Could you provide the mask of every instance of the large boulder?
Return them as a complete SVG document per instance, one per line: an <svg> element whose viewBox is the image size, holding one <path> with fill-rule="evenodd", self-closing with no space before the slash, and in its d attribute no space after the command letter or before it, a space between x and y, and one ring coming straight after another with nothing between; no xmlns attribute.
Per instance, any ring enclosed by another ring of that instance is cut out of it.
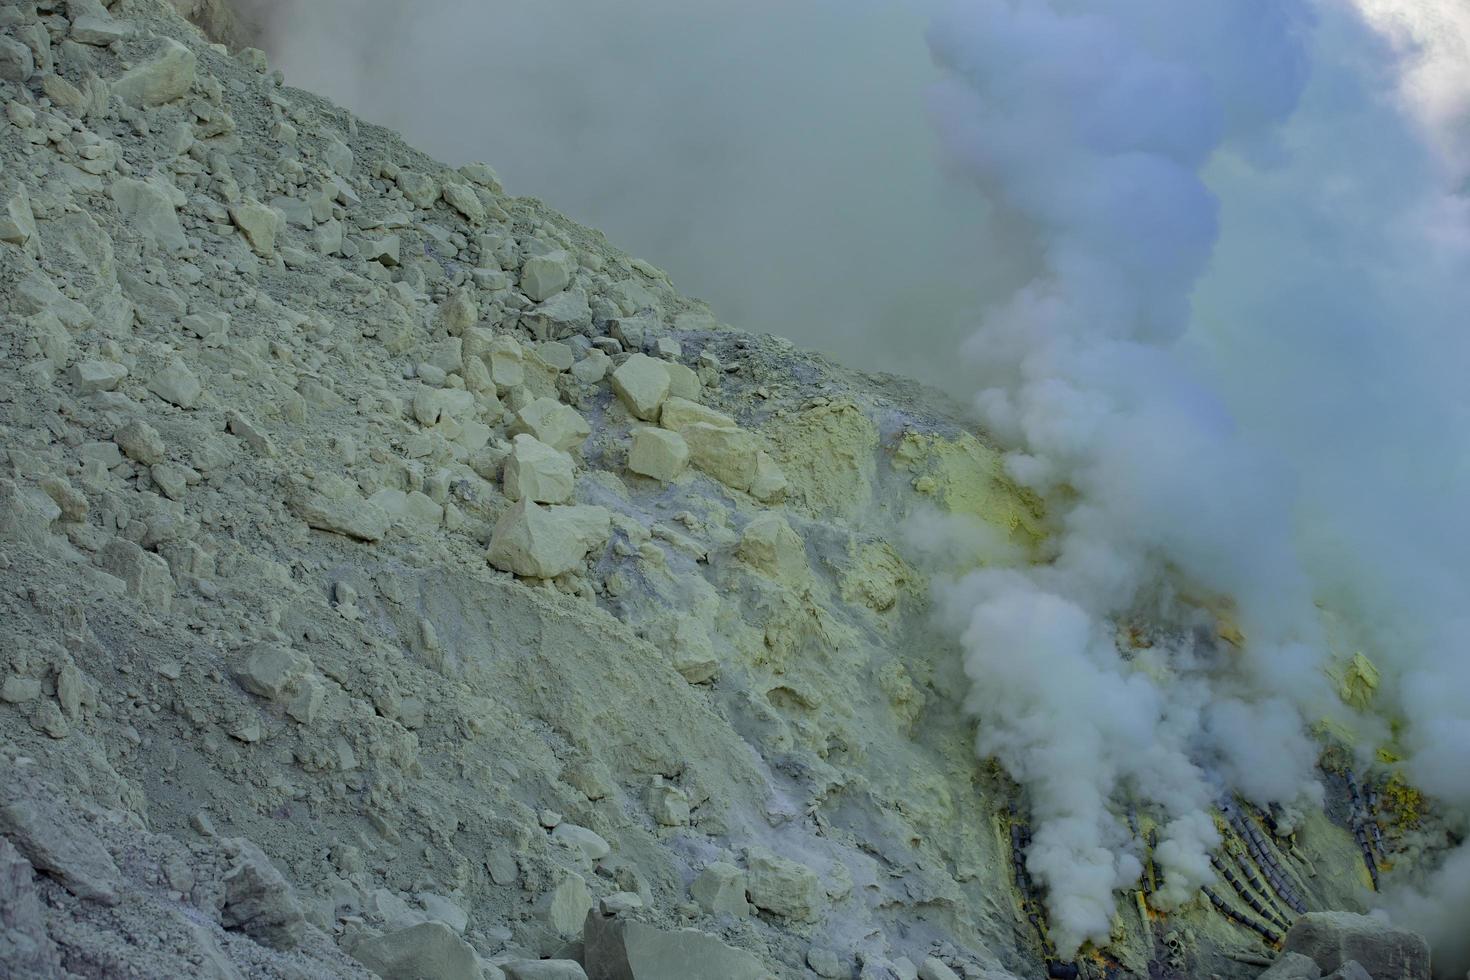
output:
<svg viewBox="0 0 1470 980"><path fill-rule="evenodd" d="M1356 961L1376 980L1430 980L1430 957L1428 944L1422 936L1372 917L1343 912L1322 912L1305 914L1297 920L1285 937L1283 950L1308 956L1324 971L1335 971L1350 961Z"/></svg>
<svg viewBox="0 0 1470 980"><path fill-rule="evenodd" d="M771 974L752 954L729 947L713 936L691 929L666 931L645 923L592 911L587 917L584 929L584 962L589 980L763 980Z"/></svg>
<svg viewBox="0 0 1470 980"><path fill-rule="evenodd" d="M427 977L436 980L480 980L481 974L473 948L442 922L429 921L391 932L358 943L349 951L354 958L385 980L420 980Z"/></svg>
<svg viewBox="0 0 1470 980"><path fill-rule="evenodd" d="M153 107L177 100L188 94L196 79L197 59L191 50L177 41L165 38L158 49L146 60L128 71L113 84L113 93L124 102L137 107Z"/></svg>
<svg viewBox="0 0 1470 980"><path fill-rule="evenodd" d="M606 543L611 533L611 514L601 506L541 506L527 500L522 500L506 510L493 530L487 554L489 564L522 577L550 579L580 567L590 552Z"/></svg>

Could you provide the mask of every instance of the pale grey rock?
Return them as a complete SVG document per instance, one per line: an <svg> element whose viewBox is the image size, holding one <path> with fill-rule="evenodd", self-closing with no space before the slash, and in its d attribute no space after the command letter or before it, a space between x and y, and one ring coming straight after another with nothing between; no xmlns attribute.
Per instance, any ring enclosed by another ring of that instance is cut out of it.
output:
<svg viewBox="0 0 1470 980"><path fill-rule="evenodd" d="M33 53L28 46L11 37L0 35L0 81L23 83L33 75L36 69Z"/></svg>
<svg viewBox="0 0 1470 980"><path fill-rule="evenodd" d="M35 887L34 868L6 838L0 837L0 976L24 977L36 980L59 980L67 974L62 970L59 950L47 933L45 909Z"/></svg>
<svg viewBox="0 0 1470 980"><path fill-rule="evenodd" d="M1297 919L1285 937L1283 947L1286 952L1297 952L1309 957L1323 970L1334 971L1350 960L1356 961L1377 980L1430 980L1430 957L1428 945L1423 936L1372 917L1344 912L1316 912L1304 915Z"/></svg>
<svg viewBox="0 0 1470 980"><path fill-rule="evenodd" d="M230 206L229 213L231 220L241 231L253 251L266 259L274 256L276 240L282 225L281 216L273 209L253 199L246 199Z"/></svg>
<svg viewBox="0 0 1470 980"><path fill-rule="evenodd" d="M443 187L441 193L445 202L473 225L483 224L486 218L485 210L478 197L472 189L465 185L455 182L447 182Z"/></svg>
<svg viewBox="0 0 1470 980"><path fill-rule="evenodd" d="M542 442L558 450L569 451L579 447L591 433L591 427L579 412L553 398L543 397L531 401L518 411L507 432L512 436L523 433L530 434Z"/></svg>
<svg viewBox="0 0 1470 980"><path fill-rule="evenodd" d="M387 531L390 522L387 514L379 507L362 498L360 494L348 491L331 494L303 490L292 494L288 500L289 507L312 528L342 535L367 542L381 541Z"/></svg>
<svg viewBox="0 0 1470 980"><path fill-rule="evenodd" d="M170 38L163 38L159 46L147 60L131 69L113 83L112 92L124 102L137 107L159 106L176 100L188 94L195 82L197 66L196 56L189 48Z"/></svg>
<svg viewBox="0 0 1470 980"><path fill-rule="evenodd" d="M597 506L542 506L523 500L509 507L494 526L486 558L494 567L525 577L549 579L581 567L590 552L606 543L611 531L611 516L605 508Z"/></svg>
<svg viewBox="0 0 1470 980"><path fill-rule="evenodd" d="M0 806L0 832L31 865L55 878L74 895L106 905L115 905L119 901L122 877L111 856L94 835L88 832L71 816L42 801L29 799L8 800Z"/></svg>
<svg viewBox="0 0 1470 980"><path fill-rule="evenodd" d="M793 920L807 922L816 921L821 892L819 877L811 869L797 862L780 857L762 847L747 848L748 879L747 884L750 900L756 907Z"/></svg>
<svg viewBox="0 0 1470 980"><path fill-rule="evenodd" d="M736 865L726 862L713 862L704 868L690 886L691 895L699 906L710 915L728 915L743 917L751 914L752 908L746 897L746 872Z"/></svg>
<svg viewBox="0 0 1470 980"><path fill-rule="evenodd" d="M312 670L311 660L304 654L280 643L264 642L253 645L242 652L237 665L232 671L232 676L244 689L257 696L271 700L281 700L291 688Z"/></svg>
<svg viewBox="0 0 1470 980"><path fill-rule="evenodd" d="M558 935L564 938L571 938L581 934L584 921L593 907L593 899L584 879L577 874L569 874L553 888L542 895L536 906L536 917Z"/></svg>
<svg viewBox="0 0 1470 980"><path fill-rule="evenodd" d="M300 945L306 933L306 922L302 908L286 880L260 849L248 840L236 839L228 845L234 853L235 863L222 879L223 893L220 921L225 928L242 932L258 942L275 949L290 950Z"/></svg>
<svg viewBox="0 0 1470 980"><path fill-rule="evenodd" d="M475 951L448 926L441 922L428 921L359 942L349 950L351 956L385 980L482 980Z"/></svg>
<svg viewBox="0 0 1470 980"><path fill-rule="evenodd" d="M105 546L100 555L102 569L122 581L128 594L159 615L166 614L171 607L175 586L167 561L157 555L146 551L131 541L115 538Z"/></svg>
<svg viewBox="0 0 1470 980"><path fill-rule="evenodd" d="M919 965L918 972L919 980L962 980L957 973L937 957L932 956L927 958Z"/></svg>
<svg viewBox="0 0 1470 980"><path fill-rule="evenodd" d="M34 215L25 186L21 185L6 199L3 209L0 209L0 241L34 250L38 237Z"/></svg>
<svg viewBox="0 0 1470 980"><path fill-rule="evenodd" d="M577 266L575 257L565 250L557 250L541 255L533 256L525 260L521 270L520 287L532 301L543 302L564 289L569 284Z"/></svg>
<svg viewBox="0 0 1470 980"><path fill-rule="evenodd" d="M771 973L751 954L732 948L713 936L691 929L669 931L623 917L610 917L594 912L587 916L584 929L584 962L589 980L767 980Z"/></svg>
<svg viewBox="0 0 1470 980"><path fill-rule="evenodd" d="M554 295L547 300L521 315L520 320L523 327L540 340L552 340L590 332L592 317L586 294L581 288L569 288Z"/></svg>
<svg viewBox="0 0 1470 980"><path fill-rule="evenodd" d="M686 470L690 457L688 446L682 436L675 432L644 427L634 430L628 457L628 469L634 473L664 482L673 482Z"/></svg>
<svg viewBox="0 0 1470 980"><path fill-rule="evenodd" d="M553 829L551 837L579 854L589 862L594 864L610 854L610 845L602 836L587 828L569 823L562 823Z"/></svg>
<svg viewBox="0 0 1470 980"><path fill-rule="evenodd" d="M423 208L431 207L438 198L440 193L439 189L433 178L425 174L405 169L400 171L396 179L396 184L406 199L418 207Z"/></svg>
<svg viewBox="0 0 1470 980"><path fill-rule="evenodd" d="M439 921L445 923L458 934L463 934L468 924L468 913L454 901L442 895L428 892L419 892L417 897L430 921Z"/></svg>
<svg viewBox="0 0 1470 980"><path fill-rule="evenodd" d="M164 400L181 408L190 409L196 404L203 390L200 380L180 361L173 361L154 374L147 384L148 390Z"/></svg>
<svg viewBox="0 0 1470 980"><path fill-rule="evenodd" d="M845 971L843 965L836 953L829 949L822 947L813 947L808 950L806 958L808 966L819 976L831 980L845 976Z"/></svg>
<svg viewBox="0 0 1470 980"><path fill-rule="evenodd" d="M655 776L646 793L645 802L656 823L662 826L675 827L688 825L690 820L690 809L687 795L681 789L666 782L659 776Z"/></svg>
<svg viewBox="0 0 1470 980"><path fill-rule="evenodd" d="M1297 952L1288 951L1282 953L1257 980L1320 980L1322 974L1321 970L1312 958Z"/></svg>
<svg viewBox="0 0 1470 980"><path fill-rule="evenodd" d="M139 235L167 253L178 253L188 248L188 241L176 212L173 198L167 190L152 182L125 178L120 178L113 182L110 193L122 216Z"/></svg>
<svg viewBox="0 0 1470 980"><path fill-rule="evenodd" d="M166 453L166 447L161 435L153 426L141 419L133 419L117 429L113 435L113 440L124 455L137 462L150 466L163 461Z"/></svg>
<svg viewBox="0 0 1470 980"><path fill-rule="evenodd" d="M68 371L69 381L80 394L91 394L97 392L115 390L122 380L128 376L128 369L123 365L108 361L89 360L76 362Z"/></svg>
<svg viewBox="0 0 1470 980"><path fill-rule="evenodd" d="M670 392L670 377L664 363L641 353L634 353L612 373L612 386L632 414L637 418L648 421L657 421L661 407Z"/></svg>
<svg viewBox="0 0 1470 980"><path fill-rule="evenodd" d="M81 44L105 47L129 36L130 31L127 24L114 19L103 11L102 13L88 13L73 18L69 35L71 39Z"/></svg>
<svg viewBox="0 0 1470 980"><path fill-rule="evenodd" d="M587 975L581 964L574 960L562 959L549 959L545 960L514 960L503 963L502 968L508 980L587 980Z"/></svg>
<svg viewBox="0 0 1470 980"><path fill-rule="evenodd" d="M575 483L575 469L572 459L568 454L543 443L534 437L525 433L514 436L511 452L504 466L504 491L508 499L514 501L525 500L545 504L560 504L571 498Z"/></svg>

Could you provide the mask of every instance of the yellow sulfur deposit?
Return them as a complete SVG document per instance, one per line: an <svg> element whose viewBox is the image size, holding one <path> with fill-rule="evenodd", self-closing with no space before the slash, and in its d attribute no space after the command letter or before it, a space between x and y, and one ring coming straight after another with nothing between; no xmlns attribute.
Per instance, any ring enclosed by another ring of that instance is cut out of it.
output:
<svg viewBox="0 0 1470 980"><path fill-rule="evenodd" d="M931 497L950 513L971 515L1010 531L1014 543L1034 548L1044 537L1042 501L1034 493L1014 484L1005 473L1002 454L967 433L953 440L910 432L904 435L893 455L894 466L915 473L914 489Z"/></svg>
<svg viewBox="0 0 1470 980"><path fill-rule="evenodd" d="M1361 651L1353 656L1337 679L1339 695L1346 704L1361 710L1366 710L1375 696L1381 677L1379 670Z"/></svg>

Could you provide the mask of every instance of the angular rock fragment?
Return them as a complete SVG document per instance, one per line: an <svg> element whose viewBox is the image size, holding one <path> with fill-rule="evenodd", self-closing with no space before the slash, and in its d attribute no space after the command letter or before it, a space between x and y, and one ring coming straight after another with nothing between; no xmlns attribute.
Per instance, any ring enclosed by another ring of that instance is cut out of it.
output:
<svg viewBox="0 0 1470 980"><path fill-rule="evenodd" d="M289 884L259 848L248 840L237 839L228 843L235 855L235 864L222 880L224 896L219 919L224 928L243 932L262 944L281 950L293 949L300 944L306 933L304 913Z"/></svg>
<svg viewBox="0 0 1470 980"><path fill-rule="evenodd" d="M518 434L514 438L511 452L505 463L504 476L505 495L512 501L526 500L544 504L560 504L570 499L575 485L575 470L571 457L528 434Z"/></svg>
<svg viewBox="0 0 1470 980"><path fill-rule="evenodd" d="M47 933L45 911L35 887L33 866L4 838L0 836L0 976L28 977L43 980L64 977L59 951Z"/></svg>
<svg viewBox="0 0 1470 980"><path fill-rule="evenodd" d="M520 283L523 292L534 301L543 302L566 287L570 282L577 265L575 257L565 250L558 250L526 259L522 267Z"/></svg>
<svg viewBox="0 0 1470 980"><path fill-rule="evenodd" d="M94 835L79 826L75 818L39 800L17 799L0 803L0 833L10 840L21 855L35 868L56 878L66 889L79 897L108 905L116 905L123 880L111 856Z"/></svg>
<svg viewBox="0 0 1470 980"><path fill-rule="evenodd" d="M820 900L820 881L816 873L804 865L778 856L765 848L754 847L747 849L748 889L751 903L759 908L798 921L815 921Z"/></svg>
<svg viewBox="0 0 1470 980"><path fill-rule="evenodd" d="M574 409L552 398L543 397L533 400L516 413L514 420L507 431L512 436L522 433L530 434L545 444L562 451L569 451L580 446L590 434L591 429L584 417Z"/></svg>
<svg viewBox="0 0 1470 980"><path fill-rule="evenodd" d="M274 255L276 239L281 229L282 222L279 214L268 206L252 199L247 199L229 207L229 214L232 221L244 235L251 248L262 257L269 258Z"/></svg>
<svg viewBox="0 0 1470 980"><path fill-rule="evenodd" d="M1430 957L1428 945L1423 936L1372 917L1344 912L1316 912L1306 914L1297 919L1284 939L1284 951L1304 954L1325 971L1335 971L1349 961L1357 961L1371 976L1407 980L1430 980Z"/></svg>
<svg viewBox="0 0 1470 980"><path fill-rule="evenodd" d="M634 416L643 420L653 421L659 418L660 409L670 390L670 375L664 363L641 353L635 353L612 373L612 387Z"/></svg>
<svg viewBox="0 0 1470 980"><path fill-rule="evenodd" d="M611 531L611 515L605 508L598 506L542 506L523 500L513 505L501 516L492 533L487 556L490 565L523 577L550 579L580 567L590 552L606 543Z"/></svg>
<svg viewBox="0 0 1470 980"><path fill-rule="evenodd" d="M428 921L359 942L349 950L351 956L385 980L482 980L474 950L448 926L441 922Z"/></svg>
<svg viewBox="0 0 1470 980"><path fill-rule="evenodd" d="M312 528L342 535L367 542L382 541L390 523L388 516L382 508L369 502L354 491L337 489L330 494L315 491L301 490L291 495L288 502L291 509Z"/></svg>
<svg viewBox="0 0 1470 980"><path fill-rule="evenodd" d="M194 85L198 60L191 50L175 40L163 38L159 47L147 60L128 71L112 85L112 91L122 101L134 106L147 107L162 105L184 97Z"/></svg>
<svg viewBox="0 0 1470 980"><path fill-rule="evenodd" d="M252 694L271 700L280 700L296 682L307 675L313 666L305 654L278 643L262 642L246 648L231 674L239 684Z"/></svg>
<svg viewBox="0 0 1470 980"><path fill-rule="evenodd" d="M101 565L104 570L123 581L129 594L158 614L166 614L171 607L175 584L166 561L158 555L146 551L131 541L115 537L100 553Z"/></svg>
<svg viewBox="0 0 1470 980"><path fill-rule="evenodd" d="M741 917L751 914L752 908L746 897L746 872L737 866L726 862L713 862L704 868L689 887L691 895L699 906L710 915L730 915Z"/></svg>
<svg viewBox="0 0 1470 980"><path fill-rule="evenodd" d="M584 959L589 980L765 980L772 975L754 956L728 946L715 937L693 929L671 931L622 917L610 917L594 911L587 916L583 933Z"/></svg>
<svg viewBox="0 0 1470 980"><path fill-rule="evenodd" d="M185 250L189 244L178 217L172 197L165 189L151 182L119 177L109 190L123 218L137 234L166 253L172 254Z"/></svg>
<svg viewBox="0 0 1470 980"><path fill-rule="evenodd" d="M574 960L560 959L549 959L545 960L513 960L502 965L507 980L587 980L587 975L581 964Z"/></svg>

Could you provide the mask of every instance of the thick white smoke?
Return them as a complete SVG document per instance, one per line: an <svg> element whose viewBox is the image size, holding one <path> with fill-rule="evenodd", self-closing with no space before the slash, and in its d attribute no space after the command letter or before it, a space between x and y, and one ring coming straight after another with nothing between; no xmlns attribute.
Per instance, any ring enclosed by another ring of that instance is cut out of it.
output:
<svg viewBox="0 0 1470 980"><path fill-rule="evenodd" d="M1222 787L1264 802L1311 792L1314 751L1303 722L1341 711L1325 678L1329 654L1316 603L1347 613L1353 636L1390 667L1381 709L1402 719L1414 778L1447 803L1464 805L1470 792L1470 668L1464 655L1470 531L1461 503L1467 484L1464 311L1470 308L1463 203L1441 193L1445 174L1393 97L1396 64L1349 7L1330 3L1235 0L1178 4L1162 0L969 0L935 23L929 42L946 76L933 101L944 142L985 192L1034 234L1035 275L989 313L968 346L984 386L977 403L987 425L1013 446L1012 475L1051 496L1061 514L1053 561L1024 571L982 568L949 585L946 605L962 626L981 752L996 754L1030 790L1038 828L1028 866L1047 887L1056 941L1064 953L1109 933L1114 891L1137 878L1117 813L1127 797L1151 801L1172 819L1158 854L1181 899L1211 875L1204 855L1216 842L1204 812ZM1178 598L1228 597L1248 642L1238 653L1181 642L1140 655L1120 653L1114 622L1147 604L1156 615L1188 621ZM1403 901L1411 921L1433 931L1422 902ZM1357 718L1368 744L1383 733Z"/></svg>
<svg viewBox="0 0 1470 980"><path fill-rule="evenodd" d="M570 0L249 0L270 14L272 53L292 82L321 90L454 162L486 158L518 193L536 193L666 268L728 319L974 394L987 427L1011 444L1013 474L1050 495L1058 526L1050 562L1036 568L1005 560L1000 542L939 532L928 539L992 563L943 587L942 605L965 649L980 752L999 756L1028 789L1036 820L1031 870L1047 887L1056 940L1065 949L1108 933L1114 890L1137 878L1138 858L1119 815L1130 801L1153 807L1165 822L1158 854L1174 902L1209 878L1210 804L1229 789L1262 803L1312 793L1315 752L1302 723L1343 710L1322 671L1330 656L1317 604L1344 619L1343 633L1386 668L1376 714L1398 719L1412 777L1445 805L1470 808L1470 520L1470 417L1462 374L1470 360L1470 214L1452 191L1470 175L1470 32L1454 0L1355 0L1386 35L1372 33L1345 0L960 0L933 16L934 0L758 0L743 4ZM1466 851L1395 910L1432 934L1442 967L1469 967L1470 950L1452 948ZM1177 626L1147 648L1120 652L1115 621L1131 615ZM937 70L925 61L924 24L940 80L928 103L946 153L938 168L922 99ZM1246 644L1211 642L1208 609L1228 609ZM953 357L982 305L990 308L964 359ZM1365 749L1387 733L1358 717Z"/></svg>

